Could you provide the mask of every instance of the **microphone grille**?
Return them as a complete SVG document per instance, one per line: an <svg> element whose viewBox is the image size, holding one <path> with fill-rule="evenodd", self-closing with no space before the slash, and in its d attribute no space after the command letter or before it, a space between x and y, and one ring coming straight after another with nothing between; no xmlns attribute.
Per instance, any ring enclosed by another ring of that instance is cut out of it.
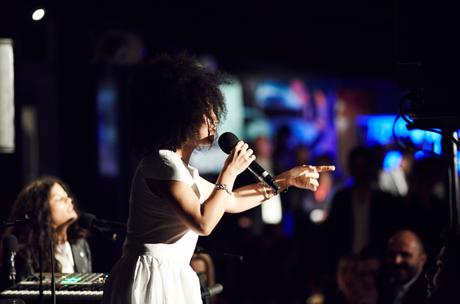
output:
<svg viewBox="0 0 460 304"><path fill-rule="evenodd" d="M218 283L214 285L209 288L210 297L211 296L213 296L218 294L222 292L223 290L223 285L220 284Z"/></svg>
<svg viewBox="0 0 460 304"><path fill-rule="evenodd" d="M225 153L229 154L234 147L238 142L239 141L238 137L234 134L230 132L225 132L219 137L218 142L219 146Z"/></svg>

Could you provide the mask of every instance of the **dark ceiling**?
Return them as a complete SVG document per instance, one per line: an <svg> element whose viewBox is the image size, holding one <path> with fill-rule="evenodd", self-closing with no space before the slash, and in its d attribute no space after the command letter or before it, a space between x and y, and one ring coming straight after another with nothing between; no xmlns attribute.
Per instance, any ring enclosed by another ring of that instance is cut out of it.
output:
<svg viewBox="0 0 460 304"><path fill-rule="evenodd" d="M234 70L269 66L299 69L315 69L340 72L375 73L389 73L394 66L398 50L398 29L397 6L391 1L293 1L289 0L272 2L264 1L179 1L175 0L165 1L81 1L77 2L59 1L23 1L5 0L2 5L2 27L12 29L17 32L28 23L32 9L43 4L48 8L48 18L54 18L57 29L83 32L89 36L88 41L93 41L107 30L126 29L141 35L150 52L186 49L201 54L213 54L225 68Z"/></svg>
<svg viewBox="0 0 460 304"><path fill-rule="evenodd" d="M341 1L337 0L309 1L280 0L271 2L243 0L229 1L203 0L199 1L109 0L85 0L74 2L51 0L3 0L0 6L0 34L27 32L32 9L44 5L48 10L48 20L53 20L61 38L67 35L77 35L82 49L93 47L83 44L93 44L108 30L127 30L140 34L149 52L187 50L200 54L213 54L225 69L243 71L254 68L280 67L287 69L311 69L334 72L389 75L394 72L397 62L417 61L424 57L447 57L437 49L438 45L451 47L451 42L457 28L452 20L458 20L451 5L411 0L400 1L394 0L365 1L361 0Z"/></svg>
<svg viewBox="0 0 460 304"><path fill-rule="evenodd" d="M301 2L289 1L278 1L271 3L267 1L208 1L170 1L166 2L142 1L125 3L109 1L99 4L91 14L94 27L101 29L114 26L127 27L141 32L151 49L173 48L178 49L191 49L197 52L214 54L227 69L264 66L266 64L291 68L314 68L331 70L366 71L386 71L395 54L395 17L391 2L373 3L341 1L307 1Z"/></svg>

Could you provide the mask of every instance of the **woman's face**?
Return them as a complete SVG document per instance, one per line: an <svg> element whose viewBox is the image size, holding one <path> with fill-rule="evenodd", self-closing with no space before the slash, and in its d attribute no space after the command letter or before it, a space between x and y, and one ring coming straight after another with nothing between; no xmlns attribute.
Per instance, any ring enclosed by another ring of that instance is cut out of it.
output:
<svg viewBox="0 0 460 304"><path fill-rule="evenodd" d="M204 120L199 130L198 135L198 140L197 144L200 145L204 146L208 146L213 143L215 138L217 135L217 130L218 120L215 114L211 113L211 118L204 116Z"/></svg>
<svg viewBox="0 0 460 304"><path fill-rule="evenodd" d="M50 190L49 199L50 208L52 224L54 228L57 228L70 223L74 222L78 217L76 213L72 199L68 195L68 194L59 183L55 183Z"/></svg>

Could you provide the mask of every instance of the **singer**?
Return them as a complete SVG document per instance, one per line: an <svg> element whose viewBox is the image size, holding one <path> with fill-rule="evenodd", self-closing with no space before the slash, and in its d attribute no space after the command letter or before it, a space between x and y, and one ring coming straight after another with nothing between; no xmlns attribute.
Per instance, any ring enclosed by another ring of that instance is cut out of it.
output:
<svg viewBox="0 0 460 304"><path fill-rule="evenodd" d="M225 112L225 105L219 86L224 80L222 75L209 71L192 59L184 56L174 57L163 55L148 64L140 66L132 80L131 97L132 128L134 142L142 157L133 178L130 200L127 234L122 256L112 270L105 286L103 304L118 303L155 304L160 303L189 304L202 303L199 279L189 264L199 235L208 236L220 221L225 212L239 213L259 205L278 193L262 182L233 189L235 178L255 160L253 152L244 141L238 141L229 154L214 185L201 177L196 169L188 164L194 149L209 146L217 136L216 127L220 118ZM275 177L281 192L291 186L315 191L318 186L319 171L334 170L334 166L315 167L306 165L293 168Z"/></svg>
<svg viewBox="0 0 460 304"><path fill-rule="evenodd" d="M56 177L43 177L35 180L21 190L15 201L10 212L9 221L12 222L28 218L29 220L25 223L7 228L1 239L11 235L16 236L18 242L15 265L16 269L16 281L20 281L33 273L38 273L42 262L43 272L51 272L51 260L53 258L56 272L64 273L83 272L92 272L91 255L88 243L85 238L87 231L79 227L76 221L78 217L78 212L75 201L67 185ZM54 257L50 257L50 240L54 246ZM4 249L0 251L2 255L8 254ZM3 257L0 261L6 261ZM39 257L41 251L41 262Z"/></svg>

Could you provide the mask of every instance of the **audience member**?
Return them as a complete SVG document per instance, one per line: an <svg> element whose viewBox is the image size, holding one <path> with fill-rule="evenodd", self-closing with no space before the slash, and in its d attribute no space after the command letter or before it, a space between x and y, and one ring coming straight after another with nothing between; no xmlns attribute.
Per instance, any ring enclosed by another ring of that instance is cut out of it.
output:
<svg viewBox="0 0 460 304"><path fill-rule="evenodd" d="M338 265L336 273L336 280L337 288L335 292L328 296L326 296L326 304L350 304L355 302L357 289L358 289L357 284L357 266L358 260L356 256L344 256L339 259Z"/></svg>
<svg viewBox="0 0 460 304"><path fill-rule="evenodd" d="M404 151L399 165L395 168L391 170L387 171L382 170L379 175L379 185L382 190L390 193L394 195L405 197L408 192L408 176L410 175L412 167L414 160L413 154L409 151Z"/></svg>
<svg viewBox="0 0 460 304"><path fill-rule="evenodd" d="M352 180L351 184L336 192L332 199L330 210L326 222L326 228L330 245L327 252L332 260L331 266L335 264L339 257L351 254L358 254L366 247L371 247L382 251L389 236L399 228L401 211L397 199L393 196L380 190L376 186L376 168L374 156L370 149L363 147L357 147L350 152L348 164Z"/></svg>
<svg viewBox="0 0 460 304"><path fill-rule="evenodd" d="M379 295L377 283L378 277L381 270L381 263L379 254L371 249L372 248L367 247L360 253L358 257L357 268L356 272L357 272L359 283L358 303L363 304L369 304L373 303L376 304L378 303Z"/></svg>
<svg viewBox="0 0 460 304"><path fill-rule="evenodd" d="M408 230L400 230L389 239L383 265L383 269L380 288L380 304L423 304L426 296L426 282L421 274L427 258L422 242L418 236L412 231Z"/></svg>
<svg viewBox="0 0 460 304"><path fill-rule="evenodd" d="M326 304L378 304L378 293L376 285L376 280L377 274L380 268L380 260L376 257L368 255L360 255L358 256L345 256L340 258L339 261L336 273L336 290L330 294L326 294Z"/></svg>
<svg viewBox="0 0 460 304"><path fill-rule="evenodd" d="M294 155L294 146L295 144L293 139L294 137L292 128L288 124L284 124L278 128L274 138L273 161L273 168L275 172L282 172L291 167L293 164L292 156Z"/></svg>

